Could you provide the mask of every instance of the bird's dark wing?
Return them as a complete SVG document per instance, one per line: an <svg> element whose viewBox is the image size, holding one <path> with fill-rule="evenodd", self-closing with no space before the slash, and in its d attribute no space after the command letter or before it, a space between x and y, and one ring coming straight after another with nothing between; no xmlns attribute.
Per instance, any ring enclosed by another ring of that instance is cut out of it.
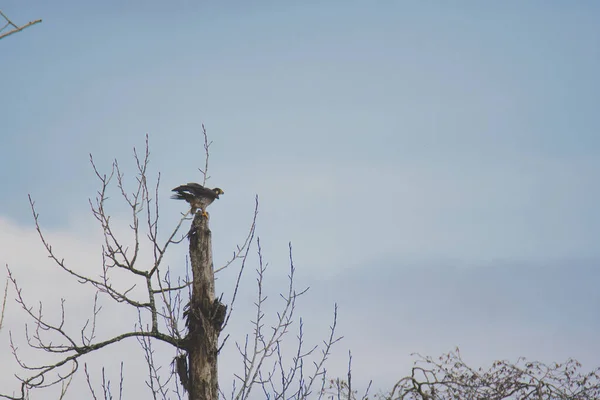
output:
<svg viewBox="0 0 600 400"><path fill-rule="evenodd" d="M194 195L182 190L180 191L173 189L174 192L177 192L171 196L171 199L174 199L185 200L189 202L193 201L191 200L195 197Z"/></svg>
<svg viewBox="0 0 600 400"><path fill-rule="evenodd" d="M214 191L201 185L197 183L187 183L189 184L183 186L187 189L187 190L195 196L199 198L208 198L212 199L216 198L216 195Z"/></svg>
<svg viewBox="0 0 600 400"><path fill-rule="evenodd" d="M191 182L193 183L189 183L186 185L182 185L188 188L190 190L201 191L206 190L210 190L197 183Z"/></svg>
<svg viewBox="0 0 600 400"><path fill-rule="evenodd" d="M216 199L216 193L212 190L205 187L197 183L192 182L185 185L181 185L171 190L176 193L171 197L174 199L183 199L189 202L194 198L203 198Z"/></svg>
<svg viewBox="0 0 600 400"><path fill-rule="evenodd" d="M198 184L194 183L189 183L185 185L181 185L173 189L172 188L172 192L175 192L181 195L181 194L186 193L190 195L195 195L205 189L204 188L204 187Z"/></svg>

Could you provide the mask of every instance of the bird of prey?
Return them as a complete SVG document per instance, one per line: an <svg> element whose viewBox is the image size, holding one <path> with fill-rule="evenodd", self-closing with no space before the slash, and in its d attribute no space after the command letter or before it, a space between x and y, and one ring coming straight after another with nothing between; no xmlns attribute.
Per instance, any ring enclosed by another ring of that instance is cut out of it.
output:
<svg viewBox="0 0 600 400"><path fill-rule="evenodd" d="M223 190L219 188L209 189L197 183L187 183L189 184L179 186L171 190L176 193L170 197L173 199L178 199L187 201L190 204L192 213L195 214L199 208L202 212L203 216L208 217L206 209L214 200L219 198L219 195L224 194Z"/></svg>

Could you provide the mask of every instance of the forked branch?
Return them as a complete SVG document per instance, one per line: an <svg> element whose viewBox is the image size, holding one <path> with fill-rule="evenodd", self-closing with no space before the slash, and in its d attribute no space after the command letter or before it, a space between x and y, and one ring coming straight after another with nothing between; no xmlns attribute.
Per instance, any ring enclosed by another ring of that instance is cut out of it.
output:
<svg viewBox="0 0 600 400"><path fill-rule="evenodd" d="M0 29L0 40L8 36L21 31L29 27L42 22L41 19L31 21L25 24L20 26L11 21L0 9L0 16L4 21L4 25ZM1 33L7 29L10 29L3 33Z"/></svg>

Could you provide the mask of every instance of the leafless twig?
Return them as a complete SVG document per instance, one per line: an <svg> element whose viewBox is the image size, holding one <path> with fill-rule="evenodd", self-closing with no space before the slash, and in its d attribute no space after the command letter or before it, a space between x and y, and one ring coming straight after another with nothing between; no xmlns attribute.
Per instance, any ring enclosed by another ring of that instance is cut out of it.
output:
<svg viewBox="0 0 600 400"><path fill-rule="evenodd" d="M209 142L207 132L205 127L203 123L202 125L202 129L204 141L205 159L205 164L204 169L199 168L199 171L202 173L203 177L203 181L202 185L206 187L206 183L210 177L208 174L209 153L209 149L212 144L212 141Z"/></svg>
<svg viewBox="0 0 600 400"><path fill-rule="evenodd" d="M104 400L112 400L113 396L110 379L106 375L106 371L104 367L102 367L101 372L101 387ZM84 374L85 372L87 386L94 400L99 400L94 390L94 386L91 381L92 379L88 370L87 364L84 364ZM123 396L123 380L124 375L123 371L124 367L124 363L122 361L120 364L119 379L119 388L118 399L122 400Z"/></svg>
<svg viewBox="0 0 600 400"><path fill-rule="evenodd" d="M4 289L3 299L2 302L2 306L0 309L0 329L2 329L4 318L6 306L6 302L8 291L8 286L9 282L7 279ZM8 268L8 265L5 267Z"/></svg>
<svg viewBox="0 0 600 400"><path fill-rule="evenodd" d="M329 379L329 385L326 389L324 384L322 387L319 398L322 398L324 394L331 399L335 398L339 400L345 399L346 400L368 400L369 392L373 383L371 380L361 397L357 390L353 390L352 385L352 353L349 351L348 367L346 379Z"/></svg>
<svg viewBox="0 0 600 400"><path fill-rule="evenodd" d="M0 17L5 20L4 24L0 29L0 40L8 36L23 30L31 26L43 21L40 19L32 21L20 26L14 23L0 10ZM6 28L11 28L6 32L2 33Z"/></svg>
<svg viewBox="0 0 600 400"><path fill-rule="evenodd" d="M247 250L251 244L255 234L257 220L259 207L259 200L258 195L255 198L255 205L252 222L247 236L244 241L242 245L237 245L235 250L231 259L226 262L223 266L215 270L215 274L229 267L234 261L241 259L243 260L242 264L243 264L248 254ZM240 275L243 271L243 268L240 269ZM237 282L239 285L239 278Z"/></svg>

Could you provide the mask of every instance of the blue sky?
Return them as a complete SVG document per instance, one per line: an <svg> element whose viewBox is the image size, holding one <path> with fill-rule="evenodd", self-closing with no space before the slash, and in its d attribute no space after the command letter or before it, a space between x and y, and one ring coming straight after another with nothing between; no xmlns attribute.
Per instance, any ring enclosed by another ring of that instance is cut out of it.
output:
<svg viewBox="0 0 600 400"><path fill-rule="evenodd" d="M211 183L224 189L226 194L211 209L216 258L225 259L250 218L255 193L261 197L259 233L276 275L284 275L288 240L293 242L300 281L313 286L307 306L316 326L326 327L330 304L339 301L345 348L352 348L358 372L381 383L382 390L404 372L387 368L396 359L409 366L411 351L435 355L459 345L474 363L519 356L549 360L573 356L592 363L600 354L600 346L593 339L600 328L598 305L600 214L600 121L597 106L600 102L600 4L591 1L473 2L240 2L213 4L146 2L8 2L1 9L18 24L42 17L44 22L0 42L0 168L4 190L0 194L0 221L16 243L33 228L26 195L34 195L46 228L67 237L85 238L90 219L87 200L98 187L88 163L89 152L103 169L116 157L132 172L131 148L142 147L146 132L150 137L153 172L161 171L163 220L175 220L183 205L167 200L170 187L199 179L197 169L202 165L201 126L204 122L214 143L211 155ZM18 260L14 249L0 249L0 259ZM345 349L334 362L344 365ZM370 348L375 336L379 353Z"/></svg>

